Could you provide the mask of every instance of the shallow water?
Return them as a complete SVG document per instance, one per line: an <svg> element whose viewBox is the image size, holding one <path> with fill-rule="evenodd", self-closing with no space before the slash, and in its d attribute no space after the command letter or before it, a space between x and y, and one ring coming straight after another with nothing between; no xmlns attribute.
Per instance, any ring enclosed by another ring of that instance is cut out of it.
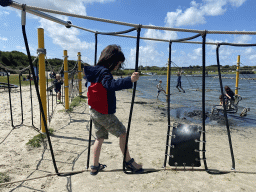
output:
<svg viewBox="0 0 256 192"><path fill-rule="evenodd" d="M171 92L170 101L171 104L178 104L182 106L171 110L171 116L177 118L185 118L193 122L200 123L201 119L195 116L190 118L187 114L196 110L202 110L202 93L201 89L202 83L202 77L182 76L182 86L186 93L180 92L176 89L177 80L177 76L171 76L171 87L170 94ZM256 100L255 96L256 82L255 80L249 80L239 79L239 87L238 94L242 97L242 101L239 102L238 113L228 114L229 125L233 126L240 127L255 127L256 121ZM154 75L156 76L142 76L137 84L137 89L139 93L137 96L149 99L156 99L157 94L157 90L156 86L159 82L159 80L162 80L162 87L165 88L166 86L166 76ZM205 95L205 99L206 113L211 113L212 107L215 105L219 104L219 95L221 94L219 80L218 78L206 77L205 88L206 90ZM228 85L235 92L235 75L224 75L222 80L223 86ZM226 122L220 121L216 118L206 117L206 124L224 124ZM245 117L240 117L240 114L244 108L250 108L250 110ZM256 74L242 75L240 73L240 78L256 78ZM159 101L166 102L165 96L162 92L159 97Z"/></svg>

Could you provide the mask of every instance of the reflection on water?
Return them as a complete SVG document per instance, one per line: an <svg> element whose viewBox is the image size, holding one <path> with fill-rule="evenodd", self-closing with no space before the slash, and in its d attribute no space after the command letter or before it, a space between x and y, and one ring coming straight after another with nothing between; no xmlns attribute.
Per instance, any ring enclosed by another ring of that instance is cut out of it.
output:
<svg viewBox="0 0 256 192"><path fill-rule="evenodd" d="M171 94L170 99L170 104L178 104L184 106L171 110L171 116L180 119L185 118L191 121L195 122L200 123L201 119L196 117L197 116L191 117L187 115L196 110L202 110L202 77L182 76L182 86L186 93L180 92L176 89L177 80L177 76L171 76L170 91ZM254 92L256 88L256 84L254 80L241 79L239 82L239 89L238 93L243 99L239 103L238 112L234 114L228 114L229 125L239 126L255 127L256 119L256 98ZM137 90L141 93L137 96L149 99L156 99L157 94L157 90L156 86L159 82L159 80L162 80L162 87L166 88L166 76L142 76L137 84ZM219 95L221 94L219 82L219 78L206 77L205 88L206 89L205 96L206 113L210 114L213 105L219 104ZM223 86L228 85L235 92L235 75L225 75L226 78L222 78ZM223 124L222 117L218 119L209 116L206 119L206 123L211 124ZM244 108L250 108L250 110L245 117L240 117L239 115ZM159 100L166 103L166 98L164 94L160 94ZM251 73L249 78L256 78L255 73L253 76Z"/></svg>

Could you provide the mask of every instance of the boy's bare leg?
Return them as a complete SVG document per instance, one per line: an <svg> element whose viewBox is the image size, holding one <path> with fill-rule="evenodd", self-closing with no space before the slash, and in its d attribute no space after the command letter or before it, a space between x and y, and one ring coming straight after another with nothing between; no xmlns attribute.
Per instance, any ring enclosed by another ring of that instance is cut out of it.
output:
<svg viewBox="0 0 256 192"><path fill-rule="evenodd" d="M120 138L120 148L124 156L125 147L126 139L126 133L125 133L121 135ZM126 160L124 161L128 162L130 159L131 161L131 159L128 148L127 147L126 156ZM137 164L135 161L131 164L137 169L143 168L142 167L142 165Z"/></svg>
<svg viewBox="0 0 256 192"><path fill-rule="evenodd" d="M185 93L185 92L182 87L180 87L184 93Z"/></svg>
<svg viewBox="0 0 256 192"><path fill-rule="evenodd" d="M98 138L100 139L96 139L94 143L93 150L93 156L94 154L93 159L93 165L95 166L99 166L99 158L102 145L102 144L104 140L103 138ZM98 170L93 170L95 169L91 170L92 172L96 172Z"/></svg>

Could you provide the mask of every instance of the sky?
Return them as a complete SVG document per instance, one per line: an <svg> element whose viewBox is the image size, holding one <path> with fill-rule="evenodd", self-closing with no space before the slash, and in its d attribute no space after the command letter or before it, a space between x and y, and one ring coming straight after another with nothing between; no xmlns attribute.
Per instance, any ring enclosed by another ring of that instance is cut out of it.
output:
<svg viewBox="0 0 256 192"><path fill-rule="evenodd" d="M235 31L255 31L256 15L255 9L256 1L252 0L181 0L177 1L163 0L98 0L44 0L40 1L30 0L16 0L17 3L23 4L83 15L137 24L187 29L204 30ZM83 62L94 65L95 34L72 27L68 29L64 26L48 20L27 13L26 30L30 49L33 56L37 55L38 42L37 33L37 28L43 28L45 33L45 48L47 51L47 58L58 58L63 59L63 50L67 50L69 59L77 60L77 53L81 52ZM26 53L21 27L21 11L11 7L0 7L0 51L11 51L16 50ZM139 61L139 66L157 66L161 67L166 66L168 61L169 49L169 42L163 42L140 40ZM172 48L172 61L179 67L185 67L197 65L202 66L202 45L196 44L173 43ZM242 47L220 46L220 65L236 65L237 59L237 55L241 55L241 66L255 66L256 52L256 48L252 47ZM136 43L136 39L127 38L102 35L98 35L98 51L97 56L99 57L102 50L109 44L116 44L121 46L126 58L124 67L134 69L135 63ZM66 21L70 21L75 25L95 31L106 32L113 32L126 30L132 27L58 15L51 15ZM207 34L206 39L207 42L248 43L254 44L256 37L253 35ZM148 29L141 29L141 37L164 39L168 40L189 37L195 35L195 33L168 31ZM212 65L216 65L216 45L206 45L206 66ZM136 36L136 32L132 32L126 35ZM198 37L195 41L202 41L202 37Z"/></svg>

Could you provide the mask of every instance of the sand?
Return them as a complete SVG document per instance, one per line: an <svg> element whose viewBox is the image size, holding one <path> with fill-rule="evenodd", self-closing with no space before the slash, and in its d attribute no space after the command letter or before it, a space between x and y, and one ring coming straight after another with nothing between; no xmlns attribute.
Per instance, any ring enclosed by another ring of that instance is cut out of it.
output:
<svg viewBox="0 0 256 192"><path fill-rule="evenodd" d="M256 130L251 128L238 129L230 127L237 172L230 172L223 174L217 171L231 171L232 165L227 133L225 126L206 126L206 155L208 169L218 170L213 173L206 172L202 161L202 166L191 171L191 167L184 170L182 166L177 170L167 164L166 171L162 167L164 162L167 127L166 104L157 100L149 100L136 97L133 112L129 140L129 148L131 155L137 162L141 163L146 171L155 170L152 172L138 175L126 174L122 171L122 156L119 146L119 139L112 135L104 141L100 158L100 163L106 164L107 168L96 176L93 176L86 170L89 132L89 115L88 105L84 102L70 113L65 112L64 106L60 104L53 104L54 112L49 127L55 130L51 140L57 167L60 173L64 172L81 171L83 172L70 176L44 176L55 173L48 142L38 148L31 148L25 144L39 133L32 127L30 98L29 87L24 87L22 92L24 115L23 125L12 129L10 117L9 96L7 91L0 90L0 131L0 172L9 174L10 182L28 179L32 180L0 186L0 191L40 191L53 192L107 191L222 191L256 191L256 155L255 151L256 145ZM123 123L127 127L131 103L131 90L117 91L117 111L116 115ZM18 125L22 122L19 95L19 90L13 90L12 95L14 125ZM40 127L40 114L36 95L33 87L33 123L36 128ZM171 118L171 122L191 123L187 121ZM83 86L83 95L86 96L86 90ZM93 130L92 143L94 142L94 130ZM180 105L174 105L170 107L177 107ZM35 177L43 177L38 179Z"/></svg>

